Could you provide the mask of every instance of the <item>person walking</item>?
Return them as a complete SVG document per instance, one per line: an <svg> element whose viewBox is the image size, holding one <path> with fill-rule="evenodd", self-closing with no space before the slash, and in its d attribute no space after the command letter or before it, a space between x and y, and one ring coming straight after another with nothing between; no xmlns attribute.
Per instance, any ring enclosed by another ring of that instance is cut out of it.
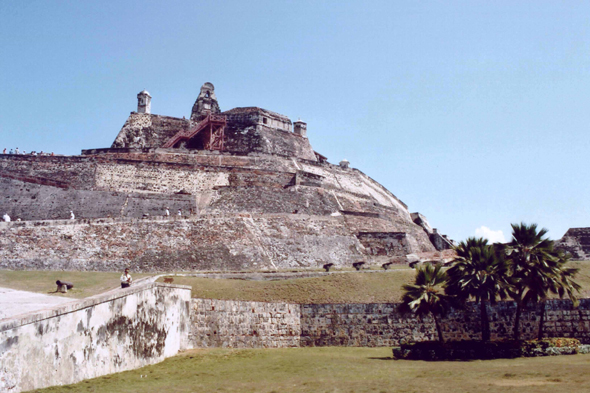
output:
<svg viewBox="0 0 590 393"><path fill-rule="evenodd" d="M132 278L130 274L129 275L129 270L130 269L126 268L121 276L120 280L121 282L121 288L127 288L131 286L132 282Z"/></svg>

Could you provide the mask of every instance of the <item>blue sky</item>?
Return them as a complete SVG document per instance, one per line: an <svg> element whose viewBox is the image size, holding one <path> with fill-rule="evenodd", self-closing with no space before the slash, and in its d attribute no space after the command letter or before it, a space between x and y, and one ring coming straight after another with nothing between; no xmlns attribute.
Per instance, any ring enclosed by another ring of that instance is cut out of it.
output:
<svg viewBox="0 0 590 393"><path fill-rule="evenodd" d="M109 147L128 115L136 108L136 94L146 88L152 95L152 113L187 118L203 82L214 82L222 111L238 106L258 106L307 121L310 143L334 164L344 158L392 191L414 211L422 212L434 227L458 241L481 232L481 226L503 233L508 241L511 223L523 221L548 228L551 238L560 238L569 227L590 226L588 165L590 145L590 2L582 1L80 1L0 0L0 147L78 155L83 148Z"/></svg>

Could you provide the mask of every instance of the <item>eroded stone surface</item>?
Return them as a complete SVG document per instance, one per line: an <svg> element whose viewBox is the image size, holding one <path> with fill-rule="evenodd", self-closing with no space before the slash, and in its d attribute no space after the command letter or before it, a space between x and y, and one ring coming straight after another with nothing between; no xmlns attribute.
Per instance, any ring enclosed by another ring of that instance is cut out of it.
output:
<svg viewBox="0 0 590 393"><path fill-rule="evenodd" d="M158 362L189 346L188 335L190 312L190 287L177 286L157 283L141 285L96 296L56 308L7 319L0 321L0 391L18 392L55 385L68 384L103 375L137 368Z"/></svg>
<svg viewBox="0 0 590 393"><path fill-rule="evenodd" d="M404 342L438 340L434 322L430 316L419 318L399 311L399 304L290 304L192 299L191 341L195 347L254 347L331 346L373 347L394 346ZM576 337L583 343L590 343L590 299L582 299L578 308L574 308L569 300L552 300L542 305L534 305L523 310L520 327L522 339L533 339L537 337L541 310L545 306L544 337ZM478 304L470 303L465 310L453 310L441 321L445 340L481 340L480 310ZM487 306L492 340L511 339L515 312L515 304L511 302L499 302L496 306Z"/></svg>
<svg viewBox="0 0 590 393"><path fill-rule="evenodd" d="M556 243L556 247L570 253L573 260L590 260L590 228L570 228L560 240Z"/></svg>

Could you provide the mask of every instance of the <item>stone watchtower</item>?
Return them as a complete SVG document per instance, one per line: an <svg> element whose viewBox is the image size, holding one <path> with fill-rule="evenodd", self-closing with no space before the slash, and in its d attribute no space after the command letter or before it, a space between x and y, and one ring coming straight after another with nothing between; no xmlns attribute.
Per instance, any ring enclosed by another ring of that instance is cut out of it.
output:
<svg viewBox="0 0 590 393"><path fill-rule="evenodd" d="M221 112L218 103L214 90L214 86L211 82L206 82L201 88L200 93L192 109L191 118L189 118L193 121L199 121L206 117L206 113L218 114Z"/></svg>
<svg viewBox="0 0 590 393"><path fill-rule="evenodd" d="M137 113L145 113L150 114L151 112L151 98L152 98L148 91L144 90L137 95L138 101L138 106Z"/></svg>
<svg viewBox="0 0 590 393"><path fill-rule="evenodd" d="M306 138L307 128L307 124L300 119L293 123L294 125L294 133L301 136Z"/></svg>

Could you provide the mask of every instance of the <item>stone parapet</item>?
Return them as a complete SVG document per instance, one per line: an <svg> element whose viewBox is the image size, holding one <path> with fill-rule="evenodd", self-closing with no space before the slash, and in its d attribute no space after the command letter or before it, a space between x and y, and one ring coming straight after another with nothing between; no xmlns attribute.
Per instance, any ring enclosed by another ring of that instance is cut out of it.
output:
<svg viewBox="0 0 590 393"><path fill-rule="evenodd" d="M133 369L156 363L189 347L188 334L190 317L190 287L158 283L137 284L127 289L119 289L85 299L49 309L16 316L0 320L0 391L18 392L50 386L69 384L82 380L121 371Z"/></svg>

